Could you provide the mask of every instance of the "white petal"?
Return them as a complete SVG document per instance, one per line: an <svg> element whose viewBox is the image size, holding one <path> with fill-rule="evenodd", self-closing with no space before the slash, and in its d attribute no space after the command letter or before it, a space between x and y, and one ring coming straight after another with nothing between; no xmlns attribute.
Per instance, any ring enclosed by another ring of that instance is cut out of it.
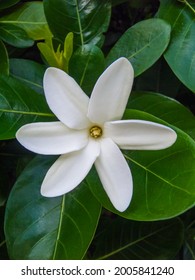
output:
<svg viewBox="0 0 195 280"><path fill-rule="evenodd" d="M47 69L45 73L43 82L45 94L46 96L47 102L49 106L53 112L58 118L61 121L66 125L71 128L76 128L80 129L88 127L87 111L89 99L88 97L82 90L76 82L76 81L63 71L59 69L51 67Z"/></svg>
<svg viewBox="0 0 195 280"><path fill-rule="evenodd" d="M78 186L88 173L90 170L94 162L98 156L100 151L100 146L98 142L94 141L90 141L88 145L83 149L77 152L75 152L65 155L60 156L57 160L52 166L47 173L42 184L41 189L41 195L48 197L53 197L65 194L73 189Z"/></svg>
<svg viewBox="0 0 195 280"><path fill-rule="evenodd" d="M168 127L160 124L148 121L140 120L126 120L122 121L117 121L109 122L105 124L104 131L105 137L110 137L117 144L118 144L121 149L140 150L158 150L167 148L174 144L177 138L175 131Z"/></svg>
<svg viewBox="0 0 195 280"><path fill-rule="evenodd" d="M129 61L124 58L120 58L109 66L103 73L99 78L93 90L89 103L88 118L94 123L102 124L106 121L115 120L121 119L123 114L129 97L133 82L133 78L134 74L133 69Z"/></svg>
<svg viewBox="0 0 195 280"><path fill-rule="evenodd" d="M100 179L107 194L115 208L121 212L125 211L129 204L131 200L133 188L133 184L132 179L131 172L127 163L121 152L115 143L109 138L106 138L101 141L101 148L100 155L95 162L95 166L99 175Z"/></svg>
<svg viewBox="0 0 195 280"><path fill-rule="evenodd" d="M70 129L60 122L44 122L42 123L36 123L28 124L23 126L17 131L16 136L17 140L26 148L29 150L39 154L56 155L70 152L79 150L88 144L88 132L85 130L76 130Z"/></svg>

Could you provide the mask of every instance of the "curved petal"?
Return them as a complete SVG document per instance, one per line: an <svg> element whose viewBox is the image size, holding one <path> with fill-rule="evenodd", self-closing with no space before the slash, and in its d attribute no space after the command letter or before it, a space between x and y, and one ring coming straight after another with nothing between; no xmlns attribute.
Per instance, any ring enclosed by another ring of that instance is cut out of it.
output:
<svg viewBox="0 0 195 280"><path fill-rule="evenodd" d="M95 162L95 166L99 175L101 181L106 192L112 203L116 209L122 212L126 210L130 203L132 197L133 185L131 173L130 169L127 163L120 150L114 142L110 138L106 138L101 141L101 148L100 155Z"/></svg>
<svg viewBox="0 0 195 280"><path fill-rule="evenodd" d="M43 84L47 102L49 106L53 112L58 118L62 122L69 127L79 129L86 128L88 125L87 111L89 99L88 97L82 90L76 82L76 81L63 71L53 67L51 67L46 70L44 77Z"/></svg>
<svg viewBox="0 0 195 280"><path fill-rule="evenodd" d="M17 131L16 136L17 140L26 148L29 150L39 154L55 155L67 153L79 150L88 144L88 134L86 130L76 130L70 129L60 122L50 122L46 123L44 122L42 123L36 123L28 124L23 126Z"/></svg>
<svg viewBox="0 0 195 280"><path fill-rule="evenodd" d="M120 58L109 66L103 73L99 78L94 88L89 102L88 117L93 123L102 124L106 121L115 120L121 119L123 114L129 97L133 82L133 78L134 74L133 69L129 61L124 58Z"/></svg>
<svg viewBox="0 0 195 280"><path fill-rule="evenodd" d="M100 151L100 146L98 142L94 141L90 141L88 145L82 150L65 155L60 156L52 166L47 173L42 184L41 189L41 195L48 197L53 197L57 196L62 195L72 190L79 185L86 176L90 170L94 162L98 156Z"/></svg>
<svg viewBox="0 0 195 280"><path fill-rule="evenodd" d="M148 121L140 120L126 120L120 121L109 122L105 124L104 131L105 136L112 138L113 141L118 144L121 149L140 150L158 150L167 148L174 144L177 138L175 131L168 127L160 124Z"/></svg>

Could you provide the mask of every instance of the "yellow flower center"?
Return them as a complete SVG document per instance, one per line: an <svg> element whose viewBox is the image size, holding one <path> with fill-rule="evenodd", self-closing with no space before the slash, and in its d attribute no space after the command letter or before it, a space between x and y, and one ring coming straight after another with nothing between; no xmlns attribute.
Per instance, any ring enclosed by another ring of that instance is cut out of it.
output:
<svg viewBox="0 0 195 280"><path fill-rule="evenodd" d="M102 136L102 132L103 133L101 128L98 126L94 126L90 128L89 132L91 137L92 137L96 139Z"/></svg>

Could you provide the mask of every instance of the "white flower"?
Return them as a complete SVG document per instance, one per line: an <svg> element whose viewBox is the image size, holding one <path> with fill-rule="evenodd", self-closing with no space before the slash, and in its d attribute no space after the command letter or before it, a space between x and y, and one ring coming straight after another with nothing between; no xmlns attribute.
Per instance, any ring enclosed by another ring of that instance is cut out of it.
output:
<svg viewBox="0 0 195 280"><path fill-rule="evenodd" d="M18 140L23 146L32 151L39 154L54 155L61 155L51 167L48 171L43 181L41 188L41 194L48 197L53 197L62 195L74 189L86 176L94 163L103 186L114 207L121 212L126 210L131 200L133 187L132 177L130 169L120 149L141 150L155 150L167 148L175 142L177 137L176 133L171 129L163 125L143 120L121 120L130 94L133 82L133 69L129 61L124 58L120 58L108 67L99 78L93 90L90 98L85 94L73 78L61 70L52 67L47 69L43 81L46 99L49 106L59 120L55 122L47 122L27 124L21 127L17 132L16 136Z"/></svg>

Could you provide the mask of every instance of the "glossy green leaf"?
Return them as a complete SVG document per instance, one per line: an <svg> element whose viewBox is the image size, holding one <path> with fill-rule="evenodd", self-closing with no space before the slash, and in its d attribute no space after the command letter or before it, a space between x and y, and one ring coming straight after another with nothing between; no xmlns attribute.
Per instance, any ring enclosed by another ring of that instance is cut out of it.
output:
<svg viewBox="0 0 195 280"><path fill-rule="evenodd" d="M195 69L194 50L195 24L194 26L195 9L194 11L184 4L174 0L162 0L159 11L158 16L169 22L172 28L171 39L170 44L165 54L165 58L173 71L182 82L190 89L195 93L195 84L194 75Z"/></svg>
<svg viewBox="0 0 195 280"><path fill-rule="evenodd" d="M22 83L26 85L30 88L39 93L43 93L43 79L44 73L46 69L46 66L40 64L34 61L30 60L15 58L17 59L10 59L10 75L15 78L19 79Z"/></svg>
<svg viewBox="0 0 195 280"><path fill-rule="evenodd" d="M18 26L13 24L3 23L0 20L0 39L1 39L6 42L6 43L19 48L24 48L32 46L34 42L32 41L34 40L30 39L25 30Z"/></svg>
<svg viewBox="0 0 195 280"><path fill-rule="evenodd" d="M91 43L92 44L101 46L104 40L104 36L103 33L106 32L109 24L111 9L111 5L109 0L107 1L92 0L88 1L79 1L75 0L71 1L57 0L43 0L45 12L45 14L50 28L54 36L63 42L66 36L70 32L74 32L74 45L78 46Z"/></svg>
<svg viewBox="0 0 195 280"><path fill-rule="evenodd" d="M12 6L20 1L21 0L1 0L0 3L0 9L4 9Z"/></svg>
<svg viewBox="0 0 195 280"><path fill-rule="evenodd" d="M97 236L94 238L92 256L93 259L108 260L147 260L145 259L154 260L161 260L174 258L181 247L183 239L183 225L179 219L175 219L159 222L140 222L130 221L118 217L110 222L107 218L104 222L101 228L97 232Z"/></svg>
<svg viewBox="0 0 195 280"><path fill-rule="evenodd" d="M102 52L97 46L89 45L85 45L81 47L77 49L77 50L73 55L70 61L69 70L70 75L74 78L85 92L86 93L90 94L95 84L95 83L104 70L105 66L105 61L104 56Z"/></svg>
<svg viewBox="0 0 195 280"><path fill-rule="evenodd" d="M11 193L7 204L5 222L5 232L8 248L9 255L11 259L82 259L85 254L88 247L94 234L99 218L101 207L87 187L85 182L82 182L80 186L73 191L64 196L53 198L45 198L40 195L40 187L43 179L49 167L54 161L54 157L40 157L35 158L28 166L18 179Z"/></svg>
<svg viewBox="0 0 195 280"><path fill-rule="evenodd" d="M9 60L7 51L5 46L1 40L0 43L0 60L1 58L0 65L0 74L7 75L9 74Z"/></svg>
<svg viewBox="0 0 195 280"><path fill-rule="evenodd" d="M128 109L134 109L147 112L179 128L184 131L188 134L195 140L195 117L192 112L180 103L173 99L157 93L147 92L135 92L131 94L131 96L128 105Z"/></svg>
<svg viewBox="0 0 195 280"><path fill-rule="evenodd" d="M103 205L106 208L128 219L148 221L165 219L177 216L195 205L195 142L185 133L175 127L173 127L177 134L177 140L175 144L165 150L153 151L122 151L131 169L133 178L133 197L129 207L124 213L118 212L114 209L109 200L102 187L96 172L93 170L87 178L88 183L90 188L94 194ZM125 119L139 119L146 120L167 124L160 119L153 116L147 113L134 110L126 110Z"/></svg>
<svg viewBox="0 0 195 280"><path fill-rule="evenodd" d="M0 139L7 139L14 138L17 130L23 125L27 123L38 121L48 121L54 118L46 103L44 96L35 92L28 87L27 87L21 82L11 77L0 77L0 124L1 122L0 131Z"/></svg>
<svg viewBox="0 0 195 280"><path fill-rule="evenodd" d="M1 25L5 25L11 30L15 28L19 28L24 30L28 36L30 38L34 40L41 40L51 36L44 13L43 7L43 3L40 1L31 1L33 2L24 3L18 6L10 12L9 12L0 18L0 21Z"/></svg>
<svg viewBox="0 0 195 280"><path fill-rule="evenodd" d="M113 47L108 55L106 60L108 65L120 57L126 57L132 64L135 72L135 76L139 75L155 63L164 52L169 42L171 29L169 24L162 20L153 18L139 22L127 30Z"/></svg>

